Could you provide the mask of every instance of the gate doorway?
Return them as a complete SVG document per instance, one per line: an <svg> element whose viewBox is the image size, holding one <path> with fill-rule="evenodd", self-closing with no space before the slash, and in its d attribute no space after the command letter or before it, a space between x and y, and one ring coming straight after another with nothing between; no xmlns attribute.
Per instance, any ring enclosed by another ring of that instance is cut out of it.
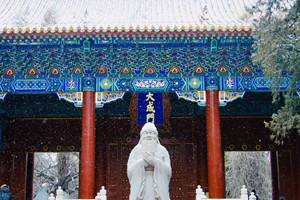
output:
<svg viewBox="0 0 300 200"><path fill-rule="evenodd" d="M270 152L268 151L243 152L239 151L226 151L225 154L225 166L226 188L226 198L239 198L240 194L240 189L242 185L245 185L249 193L254 190L259 199L264 200L272 199L271 170Z"/></svg>
<svg viewBox="0 0 300 200"><path fill-rule="evenodd" d="M46 192L45 186L48 194L53 193L57 190L58 186L61 186L65 193L63 194L67 197L74 199L78 198L79 180L79 152L72 152L50 153L40 153L36 152L38 153L34 153L34 165L33 188L33 192L32 199L36 199L37 196Z"/></svg>

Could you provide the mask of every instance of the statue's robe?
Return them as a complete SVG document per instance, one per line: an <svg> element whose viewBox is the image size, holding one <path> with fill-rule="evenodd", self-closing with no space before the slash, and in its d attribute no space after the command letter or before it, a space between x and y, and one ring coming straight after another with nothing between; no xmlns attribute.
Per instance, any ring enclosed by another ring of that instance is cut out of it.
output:
<svg viewBox="0 0 300 200"><path fill-rule="evenodd" d="M169 193L169 184L171 176L171 172L170 159L169 154L165 147L158 143L156 150L154 154L156 158L155 161L155 168L146 166L145 161L143 157L142 145L140 144L136 145L134 149L131 151L127 165L127 173L131 187L130 195L129 200L170 200Z"/></svg>

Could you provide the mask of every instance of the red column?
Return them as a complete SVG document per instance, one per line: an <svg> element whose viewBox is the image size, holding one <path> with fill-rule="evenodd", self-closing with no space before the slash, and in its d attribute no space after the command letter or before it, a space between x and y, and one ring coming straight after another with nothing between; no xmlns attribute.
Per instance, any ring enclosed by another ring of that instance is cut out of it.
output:
<svg viewBox="0 0 300 200"><path fill-rule="evenodd" d="M82 133L81 156L81 162L80 185L80 199L91 199L95 198L95 193L94 189L95 185L95 131L95 91L83 91L83 95L82 118Z"/></svg>
<svg viewBox="0 0 300 200"><path fill-rule="evenodd" d="M206 112L207 134L207 150L208 170L209 198L225 198L224 189L225 187L224 182L223 161L221 143L220 123L219 102L219 91L215 89L206 90Z"/></svg>

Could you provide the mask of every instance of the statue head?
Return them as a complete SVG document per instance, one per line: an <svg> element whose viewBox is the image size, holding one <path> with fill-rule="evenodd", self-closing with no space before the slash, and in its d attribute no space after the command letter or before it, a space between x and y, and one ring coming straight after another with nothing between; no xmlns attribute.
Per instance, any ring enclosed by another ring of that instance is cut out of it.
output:
<svg viewBox="0 0 300 200"><path fill-rule="evenodd" d="M150 133L151 131L151 133L155 133L155 134L158 138L158 132L156 127L153 123L149 122L147 122L142 128L140 134L141 138L143 135L146 135Z"/></svg>
<svg viewBox="0 0 300 200"><path fill-rule="evenodd" d="M146 123L141 130L140 135L140 143L142 146L144 151L150 152L154 152L158 143L159 143L158 137L158 133L157 129L153 123Z"/></svg>

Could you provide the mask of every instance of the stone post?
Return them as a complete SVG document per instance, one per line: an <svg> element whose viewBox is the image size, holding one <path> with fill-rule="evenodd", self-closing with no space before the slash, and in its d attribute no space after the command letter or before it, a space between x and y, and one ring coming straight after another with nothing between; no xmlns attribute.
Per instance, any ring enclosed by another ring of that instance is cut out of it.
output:
<svg viewBox="0 0 300 200"><path fill-rule="evenodd" d="M56 198L56 200L63 200L63 189L62 191L61 186L59 186L56 192L57 193Z"/></svg>
<svg viewBox="0 0 300 200"><path fill-rule="evenodd" d="M251 192L250 197L249 195L249 200L256 200L256 195L255 197L254 192Z"/></svg>
<svg viewBox="0 0 300 200"><path fill-rule="evenodd" d="M247 190L245 186L246 185L243 185L241 191L241 200L248 200L248 195Z"/></svg>
<svg viewBox="0 0 300 200"><path fill-rule="evenodd" d="M200 185L198 185L196 191L196 200L206 200L207 198Z"/></svg>
<svg viewBox="0 0 300 200"><path fill-rule="evenodd" d="M54 193L51 193L48 199L49 200L55 200L55 198L53 194Z"/></svg>

